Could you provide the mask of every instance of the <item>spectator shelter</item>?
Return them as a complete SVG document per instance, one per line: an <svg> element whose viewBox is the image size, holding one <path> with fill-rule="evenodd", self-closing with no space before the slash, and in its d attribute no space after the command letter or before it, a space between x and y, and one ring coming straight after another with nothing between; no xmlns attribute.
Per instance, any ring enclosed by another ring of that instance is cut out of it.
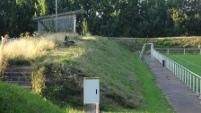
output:
<svg viewBox="0 0 201 113"><path fill-rule="evenodd" d="M56 15L51 15L45 16L35 17L32 19L38 21L38 32L45 33L43 32L55 31L56 22L57 20L57 31L60 32L76 32L76 15L79 14L83 14L86 12L83 10L75 10L77 11L72 11L63 13L59 13L56 19Z"/></svg>

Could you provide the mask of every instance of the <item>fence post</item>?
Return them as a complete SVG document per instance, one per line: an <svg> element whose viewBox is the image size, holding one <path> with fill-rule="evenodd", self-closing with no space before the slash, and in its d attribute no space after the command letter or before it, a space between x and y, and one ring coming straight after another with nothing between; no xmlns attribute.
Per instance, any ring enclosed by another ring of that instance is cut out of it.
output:
<svg viewBox="0 0 201 113"><path fill-rule="evenodd" d="M175 74L175 64L173 62L173 68L172 66L174 76Z"/></svg>
<svg viewBox="0 0 201 113"><path fill-rule="evenodd" d="M200 56L201 54L201 48L200 50Z"/></svg>
<svg viewBox="0 0 201 113"><path fill-rule="evenodd" d="M180 78L178 66L176 63L176 73L179 79L182 80Z"/></svg>
<svg viewBox="0 0 201 113"><path fill-rule="evenodd" d="M188 83L188 87L190 87L190 73L188 72L187 71L188 75L187 81Z"/></svg>
<svg viewBox="0 0 201 113"><path fill-rule="evenodd" d="M180 73L180 79L183 83L183 70L181 68Z"/></svg>
<svg viewBox="0 0 201 113"><path fill-rule="evenodd" d="M172 73L174 73L174 63L172 61Z"/></svg>
<svg viewBox="0 0 201 113"><path fill-rule="evenodd" d="M199 99L201 99L201 78L200 81L200 95Z"/></svg>
<svg viewBox="0 0 201 113"><path fill-rule="evenodd" d="M169 49L167 49L167 53L169 56Z"/></svg>
<svg viewBox="0 0 201 113"><path fill-rule="evenodd" d="M186 85L187 83L187 78L186 80L187 77L186 72L183 68L183 70L185 77L184 79L185 83Z"/></svg>
<svg viewBox="0 0 201 113"><path fill-rule="evenodd" d="M185 52L186 52L184 47L184 54L185 56Z"/></svg>
<svg viewBox="0 0 201 113"><path fill-rule="evenodd" d="M178 66L180 79L182 81L183 76L182 76L179 64Z"/></svg>
<svg viewBox="0 0 201 113"><path fill-rule="evenodd" d="M182 81L183 82L185 83L185 74L183 73L183 69L181 68Z"/></svg>
<svg viewBox="0 0 201 113"><path fill-rule="evenodd" d="M190 89L192 88L191 85L192 87L191 82L191 72L190 75Z"/></svg>
<svg viewBox="0 0 201 113"><path fill-rule="evenodd" d="M193 91L195 91L195 87L194 89L195 85L195 77L193 75Z"/></svg>
<svg viewBox="0 0 201 113"><path fill-rule="evenodd" d="M165 60L162 60L162 64L164 68L165 66Z"/></svg>
<svg viewBox="0 0 201 113"><path fill-rule="evenodd" d="M189 88L189 74L190 73L186 72L187 76L187 85Z"/></svg>
<svg viewBox="0 0 201 113"><path fill-rule="evenodd" d="M198 77L196 77L196 95L198 95Z"/></svg>

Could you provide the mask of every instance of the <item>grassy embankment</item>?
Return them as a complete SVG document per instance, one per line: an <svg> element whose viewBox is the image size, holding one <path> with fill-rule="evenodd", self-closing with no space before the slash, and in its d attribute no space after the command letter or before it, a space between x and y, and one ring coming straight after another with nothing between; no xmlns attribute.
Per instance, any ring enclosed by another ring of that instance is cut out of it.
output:
<svg viewBox="0 0 201 113"><path fill-rule="evenodd" d="M159 38L161 37L157 38L116 38L116 41L122 45L128 48L132 51L137 51L139 52L142 48L144 43L153 43L155 48L201 48L201 37L199 36L193 36L191 37L167 37Z"/></svg>
<svg viewBox="0 0 201 113"><path fill-rule="evenodd" d="M100 107L101 111L108 111L112 112L119 111L126 112L124 111L135 112L172 112L174 111L168 102L163 95L161 91L158 87L154 76L149 70L145 63L138 61L138 55L120 46L112 40L104 37L91 36L93 37L88 37L78 38L76 42L76 46L72 46L68 47L62 45L58 43L52 48L44 49L45 51L43 55L29 60L27 61L31 64L37 67L44 66L46 71L44 71L46 78L45 82L46 86L41 88L41 95L61 107L66 109L66 106L81 107L82 105L82 78L85 76L93 76L100 77L101 83L101 100ZM7 55L8 60L13 61L14 59L10 58L9 60L9 55ZM52 37L54 35L49 35L48 38ZM23 54L18 57L22 58Z"/></svg>
<svg viewBox="0 0 201 113"><path fill-rule="evenodd" d="M40 96L35 94L31 94L30 92L23 89L17 86L11 85L7 83L2 83L0 80L0 112L3 113L61 113L65 111L63 111L56 106L51 103L50 101L46 100Z"/></svg>

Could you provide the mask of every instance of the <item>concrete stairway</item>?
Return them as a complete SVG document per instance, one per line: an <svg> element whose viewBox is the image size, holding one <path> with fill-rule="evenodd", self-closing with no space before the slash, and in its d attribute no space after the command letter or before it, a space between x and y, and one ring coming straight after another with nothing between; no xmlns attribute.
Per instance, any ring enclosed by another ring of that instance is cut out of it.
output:
<svg viewBox="0 0 201 113"><path fill-rule="evenodd" d="M5 76L1 77L1 80L6 82L11 83L17 84L21 86L26 89L30 89L30 91L32 87L31 84L31 76L33 72L33 69L29 66L10 66L9 68L8 66L4 73L4 75Z"/></svg>

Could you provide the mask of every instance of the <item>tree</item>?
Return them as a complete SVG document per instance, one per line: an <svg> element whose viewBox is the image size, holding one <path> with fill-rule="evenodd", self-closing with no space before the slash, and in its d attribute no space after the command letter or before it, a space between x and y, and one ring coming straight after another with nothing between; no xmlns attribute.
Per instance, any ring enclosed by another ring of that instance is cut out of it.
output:
<svg viewBox="0 0 201 113"><path fill-rule="evenodd" d="M140 19L140 21L138 25L139 30L140 34L139 36L144 37L153 37L161 35L164 35L165 31L164 26L165 28L166 14L166 1L164 0L143 0L145 1L141 1L139 5L140 5L139 13Z"/></svg>
<svg viewBox="0 0 201 113"><path fill-rule="evenodd" d="M35 12L34 16L41 16L47 14L47 9L46 2L45 1L47 0L36 0L35 5L34 3Z"/></svg>

